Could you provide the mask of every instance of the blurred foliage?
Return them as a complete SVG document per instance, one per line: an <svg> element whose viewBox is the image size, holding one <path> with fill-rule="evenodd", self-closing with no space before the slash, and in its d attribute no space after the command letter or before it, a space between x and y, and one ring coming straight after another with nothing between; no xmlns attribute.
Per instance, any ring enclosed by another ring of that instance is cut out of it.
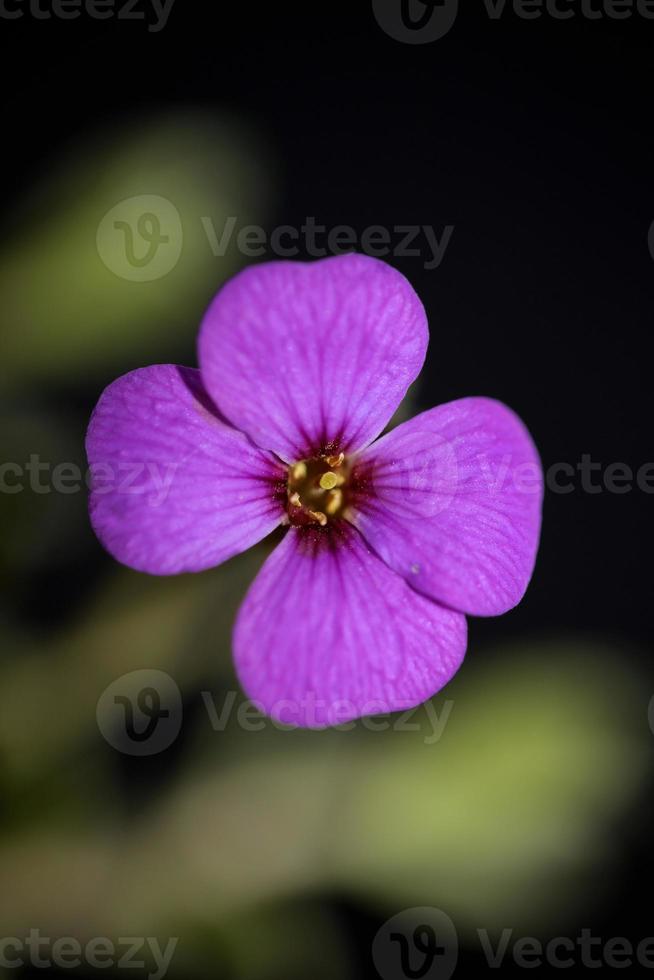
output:
<svg viewBox="0 0 654 980"><path fill-rule="evenodd" d="M114 132L107 128L93 141L72 147L64 159L49 162L48 171L27 199L18 204L4 233L0 262L0 292L4 298L0 326L3 351L0 376L5 386L17 387L26 379L59 376L72 380L113 366L119 371L174 355L182 336L186 345L193 344L199 317L218 286L243 263L234 242L223 257L213 255L201 218L210 218L219 238L227 217L238 216L238 224L264 223L273 177L270 155L255 137L236 122L211 113L189 110L171 115L121 123ZM167 274L149 283L124 280L104 264L96 246L97 230L105 214L120 202L138 195L158 195L169 201L180 214L183 233L179 263Z"/></svg>
<svg viewBox="0 0 654 980"><path fill-rule="evenodd" d="M79 741L95 735L95 712L98 695L114 678L137 668L152 667L165 670L177 677L183 690L188 690L200 675L205 677L209 664L214 677L220 660L230 670L229 651L231 626L240 598L259 565L264 550L254 549L225 566L200 575L177 578L153 578L119 567L94 601L87 603L74 627L45 641L13 631L5 633L4 646L7 662L2 673L6 704L0 718L0 742L6 766L17 778L40 778L49 764L57 764L74 752ZM47 738L42 726L47 719Z"/></svg>
<svg viewBox="0 0 654 980"><path fill-rule="evenodd" d="M453 702L441 739L434 740L434 715L422 706L410 720L419 730L370 731L360 722L350 731L311 732L280 730L267 721L257 733L242 730L234 706L224 731L214 731L205 710L188 719L192 729L163 796L157 795L133 818L117 810L107 750L95 725L94 706L107 680L137 666L152 665L170 671L186 693L209 676L219 679L211 693L218 710L235 683L228 661L228 632L236 594L254 568L243 558L207 575L157 583L158 600L148 584L127 601L126 582L45 660L11 661L0 678L14 708L5 716L1 736L7 786L29 771L70 810L65 824L44 813L21 827L13 826L0 851L6 886L0 899L0 917L13 935L36 923L55 934L180 934L180 956L202 956L197 943L226 943L242 977L272 978L258 963L292 964L298 946L279 937L297 934L298 907L292 900L324 890L351 893L383 913L423 903L445 908L462 932L477 926L532 929L577 907L617 859L611 829L635 801L645 768L649 741L636 684L625 676L618 654L602 644L551 642L469 657L468 666L432 704L437 717ZM72 795L69 781L48 779L80 764L92 771L101 762L100 776ZM256 950L238 940L247 920L262 913L281 925L257 933ZM83 797L89 789L95 795L95 815ZM319 935L324 923L310 926Z"/></svg>
<svg viewBox="0 0 654 980"><path fill-rule="evenodd" d="M521 649L489 656L483 665L471 650L466 673L456 678L444 695L452 700L452 713L441 741L434 747L422 745L420 733L406 740L396 739L367 766L341 842L349 880L373 897L386 896L387 903L433 904L435 888L451 916L464 928L483 923L487 928L511 926L532 928L576 905L588 893L591 880L595 895L605 882L596 874L620 857L614 851L615 822L635 798L647 767L650 747L643 700L636 679L625 673L622 659L606 645L567 641L525 644Z"/></svg>

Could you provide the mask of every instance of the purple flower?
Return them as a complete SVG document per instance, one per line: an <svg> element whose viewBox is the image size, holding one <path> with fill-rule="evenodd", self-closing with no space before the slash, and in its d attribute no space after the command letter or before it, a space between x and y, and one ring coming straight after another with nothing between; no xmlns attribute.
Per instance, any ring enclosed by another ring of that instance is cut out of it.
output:
<svg viewBox="0 0 654 980"><path fill-rule="evenodd" d="M93 480L89 509L93 528L108 551L127 566L153 574L195 572L214 566L262 540L281 524L287 531L259 572L240 609L233 636L236 669L246 693L278 721L321 728L367 714L404 709L429 698L449 681L462 662L466 646L466 615L499 615L520 602L531 576L539 537L543 479L537 452L522 422L502 403L481 397L465 398L422 413L375 441L422 367L429 337L424 309L408 281L385 263L357 254L310 263L274 262L247 269L221 288L204 317L199 336L199 370L163 364L136 370L115 381L101 396L88 428L87 449Z"/></svg>

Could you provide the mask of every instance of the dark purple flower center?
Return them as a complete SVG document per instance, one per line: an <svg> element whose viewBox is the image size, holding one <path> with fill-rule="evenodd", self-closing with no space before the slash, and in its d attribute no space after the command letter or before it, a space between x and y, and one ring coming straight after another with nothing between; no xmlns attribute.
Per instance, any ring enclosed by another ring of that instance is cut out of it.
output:
<svg viewBox="0 0 654 980"><path fill-rule="evenodd" d="M348 505L348 486L350 475L350 466L342 452L337 455L320 456L299 461L289 467L287 487L287 509L290 523L299 526L315 524L325 527L332 520L343 517Z"/></svg>

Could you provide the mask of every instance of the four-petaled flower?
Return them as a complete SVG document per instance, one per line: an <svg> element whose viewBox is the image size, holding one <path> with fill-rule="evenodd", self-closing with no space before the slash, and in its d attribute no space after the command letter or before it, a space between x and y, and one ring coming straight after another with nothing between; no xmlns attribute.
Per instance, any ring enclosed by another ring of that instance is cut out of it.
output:
<svg viewBox="0 0 654 980"><path fill-rule="evenodd" d="M519 602L531 577L540 531L542 476L538 455L526 429L514 413L496 400L469 397L426 411L376 440L421 369L429 339L424 307L405 278L383 262L355 254L308 263L274 261L245 270L220 289L203 319L199 337L199 370L163 364L136 370L113 382L101 396L88 428L87 451L94 480L90 500L91 523L109 553L130 567L154 574L192 573L214 566L260 541L281 524L287 530L254 581L238 613L233 640L236 670L247 694L276 719L309 727L324 727L367 714L404 709L430 697L448 682L463 661L467 635L465 615L500 615ZM107 477L132 464L137 480L122 490Z"/></svg>

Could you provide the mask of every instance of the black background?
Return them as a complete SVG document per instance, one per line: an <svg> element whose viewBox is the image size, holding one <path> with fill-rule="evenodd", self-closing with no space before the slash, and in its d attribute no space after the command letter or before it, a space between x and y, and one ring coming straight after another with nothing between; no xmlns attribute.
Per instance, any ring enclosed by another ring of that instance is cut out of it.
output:
<svg viewBox="0 0 654 980"><path fill-rule="evenodd" d="M177 0L165 30L152 34L141 21L1 19L2 193L10 203L69 141L101 121L153 106L197 104L241 114L262 131L283 162L281 204L271 223L299 225L311 214L323 225L455 225L441 268L429 271L417 257L390 260L411 280L427 309L433 335L419 399L421 408L470 394L500 397L526 419L547 467L561 461L577 466L585 453L604 467L618 461L637 469L653 459L650 342L654 293L654 260L648 249L648 230L654 218L652 119L654 23L636 16L626 20L522 20L509 10L497 22L489 19L481 3L466 3L449 35L430 45L403 45L381 31L368 2L304 4L250 3L230 9L226 4ZM634 487L629 493L585 492L578 475L569 494L546 493L543 542L529 599L509 617L492 622L495 637L566 631L589 633L646 649L651 635L652 588L650 534L654 497ZM654 934L650 902L649 807L619 830L624 843L623 875L615 881L613 906L579 918L599 935L639 938ZM43 582L29 582L30 603L17 601L22 614L51 621L84 595L69 585L101 574L101 558L89 531L88 559L82 568L70 568L63 554ZM380 923L350 901L336 895L322 897L337 909L365 976L370 972L369 944ZM75 388L43 393L44 397L94 404L98 391ZM471 952L465 957L481 973L486 965ZM479 620L471 628L482 635L490 625Z"/></svg>

